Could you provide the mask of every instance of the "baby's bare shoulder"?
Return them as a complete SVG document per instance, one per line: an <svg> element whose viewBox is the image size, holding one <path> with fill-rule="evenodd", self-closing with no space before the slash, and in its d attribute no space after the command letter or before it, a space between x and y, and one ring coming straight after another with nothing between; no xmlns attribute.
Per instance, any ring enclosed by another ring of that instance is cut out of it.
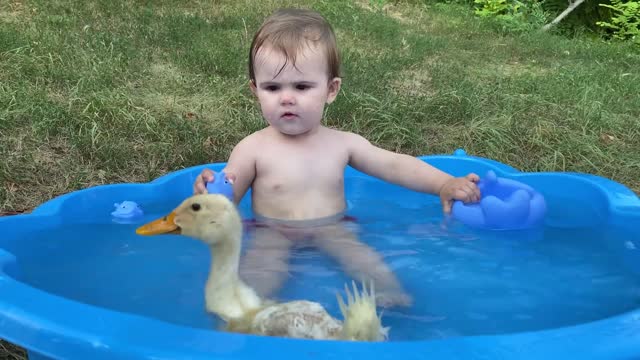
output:
<svg viewBox="0 0 640 360"><path fill-rule="evenodd" d="M228 161L229 165L228 166L234 167L230 164L241 163L254 163L259 156L263 141L261 138L260 130L247 136L235 145L231 153Z"/></svg>
<svg viewBox="0 0 640 360"><path fill-rule="evenodd" d="M265 131L265 129L262 129L251 134L243 138L235 147L242 149L246 151L253 149L254 150L258 149L265 142L265 138L269 136Z"/></svg>
<svg viewBox="0 0 640 360"><path fill-rule="evenodd" d="M364 137L356 133L347 131L343 131L335 129L329 130L332 132L330 136L333 142L338 143L347 148L350 148L354 146L369 142Z"/></svg>
<svg viewBox="0 0 640 360"><path fill-rule="evenodd" d="M326 129L328 130L328 134L333 140L341 142L347 142L360 141L360 139L365 139L360 135L352 132L335 129Z"/></svg>

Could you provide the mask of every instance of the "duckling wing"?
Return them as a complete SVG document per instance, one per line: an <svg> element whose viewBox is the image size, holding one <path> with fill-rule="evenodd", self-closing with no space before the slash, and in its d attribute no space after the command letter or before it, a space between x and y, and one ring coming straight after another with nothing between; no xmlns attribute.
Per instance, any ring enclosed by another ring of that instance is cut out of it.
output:
<svg viewBox="0 0 640 360"><path fill-rule="evenodd" d="M336 339L340 333L342 326L342 322L331 317L321 305L315 302L305 301L294 301L285 303L272 305L265 308L260 311L255 315L252 325L253 333L262 335L288 337L310 339Z"/></svg>

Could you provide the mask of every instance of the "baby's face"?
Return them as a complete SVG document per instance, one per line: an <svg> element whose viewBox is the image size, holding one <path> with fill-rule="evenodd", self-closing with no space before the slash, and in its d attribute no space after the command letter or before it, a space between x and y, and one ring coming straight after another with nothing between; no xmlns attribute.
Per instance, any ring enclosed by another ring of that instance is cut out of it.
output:
<svg viewBox="0 0 640 360"><path fill-rule="evenodd" d="M267 122L282 133L290 135L297 135L304 134L317 129L321 122L325 104L330 103L336 98L340 85L340 78L328 79L326 55L322 49L307 47L297 54L295 68L290 62L280 71L286 60L285 55L266 46L259 50L255 57L254 65L255 81L252 88L260 103L263 115Z"/></svg>

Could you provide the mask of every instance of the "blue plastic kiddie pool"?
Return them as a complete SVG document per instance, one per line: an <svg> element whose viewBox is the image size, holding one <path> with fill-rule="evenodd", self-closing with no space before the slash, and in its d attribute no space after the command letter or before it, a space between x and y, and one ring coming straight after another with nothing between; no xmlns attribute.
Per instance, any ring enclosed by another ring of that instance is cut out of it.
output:
<svg viewBox="0 0 640 360"><path fill-rule="evenodd" d="M204 311L203 288L210 262L208 248L196 240L174 235L144 237L135 235L136 226L167 213L191 194L193 181L204 165L177 171L145 184L118 184L94 187L60 196L38 207L31 214L0 218L0 337L28 349L30 359L320 359L499 359L595 358L612 359L640 358L640 199L623 185L592 175L572 173L524 173L494 161L459 153L420 158L458 177L473 172L482 176L491 171L501 179L517 181L540 194L545 200L543 221L522 229L499 230L478 226L443 216L437 197L416 193L367 176L350 168L345 171L345 186L352 223L347 225L364 241L381 254L414 299L412 306L385 309L382 324L391 327L389 342L377 343L300 340L226 333L218 330L219 320ZM338 318L335 294L348 279L333 261L315 250L302 246L293 250L288 281L278 295L282 299L303 298L320 302ZM250 193L239 206L244 218L251 219ZM210 168L219 172L225 164L210 164Z"/></svg>

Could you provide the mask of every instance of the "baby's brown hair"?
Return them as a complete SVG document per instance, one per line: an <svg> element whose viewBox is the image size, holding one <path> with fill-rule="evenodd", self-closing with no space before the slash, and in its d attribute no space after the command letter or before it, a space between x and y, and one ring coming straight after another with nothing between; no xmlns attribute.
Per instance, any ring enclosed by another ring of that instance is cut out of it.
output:
<svg viewBox="0 0 640 360"><path fill-rule="evenodd" d="M331 26L320 14L312 10L300 9L279 9L267 18L255 35L250 48L249 61L249 70L250 80L255 83L254 60L257 53L263 46L267 45L283 54L286 59L280 71L284 69L289 61L295 68L296 56L304 46L315 45L323 49L326 56L328 67L327 71L329 80L340 76L340 62L335 35Z"/></svg>

